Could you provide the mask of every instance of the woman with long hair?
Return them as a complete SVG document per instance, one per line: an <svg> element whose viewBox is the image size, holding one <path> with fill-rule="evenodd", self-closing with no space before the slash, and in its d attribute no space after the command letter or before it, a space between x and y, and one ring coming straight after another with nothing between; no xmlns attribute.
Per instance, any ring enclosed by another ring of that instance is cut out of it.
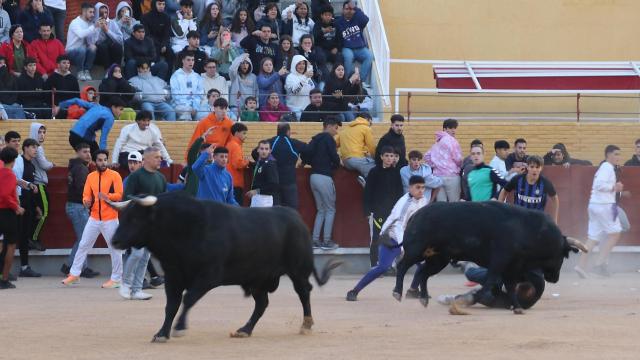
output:
<svg viewBox="0 0 640 360"><path fill-rule="evenodd" d="M0 48L0 55L5 57L7 69L17 77L23 72L24 59L27 57L32 57L37 58L32 51L28 42L24 40L24 31L22 25L18 24L15 24L10 27L9 32L10 40L2 44ZM39 73L42 69L38 69Z"/></svg>
<svg viewBox="0 0 640 360"><path fill-rule="evenodd" d="M220 6L218 2L213 2L206 7L203 18L199 23L198 28L200 35L200 45L205 47L205 48L209 54L210 49L214 47L222 25L222 16L220 10Z"/></svg>
<svg viewBox="0 0 640 360"><path fill-rule="evenodd" d="M258 87L255 74L253 74L252 65L248 54L244 53L235 59L229 69L229 74L231 81L229 99L231 110L237 112L244 103L246 98L250 96L257 98L258 92Z"/></svg>
<svg viewBox="0 0 640 360"><path fill-rule="evenodd" d="M211 50L209 57L217 61L218 73L225 77L229 77L229 68L234 60L243 53L243 49L233 44L231 40L231 33L227 28L222 28L214 47Z"/></svg>
<svg viewBox="0 0 640 360"><path fill-rule="evenodd" d="M261 106L267 103L267 99L270 94L275 93L279 95L284 102L284 91L283 82L289 72L287 69L282 68L277 71L274 67L273 61L270 57L266 57L261 60L259 74L257 77L259 92L258 102Z"/></svg>
<svg viewBox="0 0 640 360"><path fill-rule="evenodd" d="M268 97L265 103L260 106L260 121L265 122L278 122L283 114L289 113L289 108L280 100L280 96L277 92L272 92Z"/></svg>
<svg viewBox="0 0 640 360"><path fill-rule="evenodd" d="M323 94L328 96L323 100L330 110L339 112L344 122L345 121L351 121L355 118L354 114L350 111L349 102L353 102L356 96L360 93L361 83L359 75L359 71L357 71L349 78L346 77L345 69L344 65L340 63L335 63L331 73L328 77L325 86Z"/></svg>
<svg viewBox="0 0 640 360"><path fill-rule="evenodd" d="M248 10L245 8L240 8L236 13L233 19L230 30L231 30L233 44L238 47L240 46L240 41L250 34L255 31L255 24L249 14Z"/></svg>
<svg viewBox="0 0 640 360"><path fill-rule="evenodd" d="M295 47L299 46L300 38L304 35L311 35L315 24L309 15L309 7L307 3L304 2L296 4L294 13L289 13L284 26L283 32L291 36Z"/></svg>
<svg viewBox="0 0 640 360"><path fill-rule="evenodd" d="M292 38L288 35L283 35L280 40L280 43L276 57L274 65L275 68L278 69L284 68L286 70L290 69L292 59L297 53L293 45Z"/></svg>

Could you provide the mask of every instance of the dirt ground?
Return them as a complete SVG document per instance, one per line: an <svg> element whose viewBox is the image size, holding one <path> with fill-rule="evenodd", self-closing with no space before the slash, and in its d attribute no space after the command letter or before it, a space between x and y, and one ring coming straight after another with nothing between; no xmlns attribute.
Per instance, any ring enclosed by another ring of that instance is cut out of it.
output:
<svg viewBox="0 0 640 360"><path fill-rule="evenodd" d="M312 359L406 359L410 358L451 359L548 359L638 359L640 348L640 273L617 274L611 279L595 278L581 281L572 273L562 275L560 284L549 284L541 301L523 316L517 316L508 311L473 307L469 316L453 316L433 299L426 310L416 300L406 299L399 304L391 296L393 278L378 279L361 293L358 302L350 303L343 299L358 278L350 276L336 276L324 287L313 286L312 305L315 322L313 335L298 335L303 312L289 281L283 279L280 288L270 296L270 306L256 328L252 337L247 339L231 339L228 334L245 323L253 307L253 299L243 297L239 286L214 289L196 305L191 313L187 335L164 344L151 344L150 340L163 321L164 293L162 289L151 290L155 297L148 301L125 301L118 296L117 291L98 288L104 278L84 279L72 288L63 288L59 278L21 279L16 283L18 289L0 291L0 359ZM429 282L432 296L466 291L461 274L438 275Z"/></svg>

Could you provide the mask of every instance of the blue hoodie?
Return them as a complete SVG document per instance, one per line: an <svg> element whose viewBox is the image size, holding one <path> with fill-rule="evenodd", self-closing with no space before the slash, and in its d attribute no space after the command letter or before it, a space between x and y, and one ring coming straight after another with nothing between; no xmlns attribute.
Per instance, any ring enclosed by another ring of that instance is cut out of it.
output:
<svg viewBox="0 0 640 360"><path fill-rule="evenodd" d="M100 149L107 149L107 139L110 131L114 123L114 116L110 108L95 103L87 102L77 98L73 98L62 102L59 105L61 109L66 109L72 105L77 105L89 110L87 110L73 126L70 131L90 142L95 141L95 133L97 130L101 130L100 144L99 142Z"/></svg>
<svg viewBox="0 0 640 360"><path fill-rule="evenodd" d="M363 32L369 20L368 16L360 9L356 7L354 16L349 21L342 16L338 17L335 21L336 30L341 34L343 47L353 49L366 47L367 45Z"/></svg>
<svg viewBox="0 0 640 360"><path fill-rule="evenodd" d="M232 177L225 167L221 167L216 164L205 165L209 155L207 152L203 152L192 166L192 170L199 180L199 184L196 198L206 200L210 200L238 206L233 193L233 188Z"/></svg>

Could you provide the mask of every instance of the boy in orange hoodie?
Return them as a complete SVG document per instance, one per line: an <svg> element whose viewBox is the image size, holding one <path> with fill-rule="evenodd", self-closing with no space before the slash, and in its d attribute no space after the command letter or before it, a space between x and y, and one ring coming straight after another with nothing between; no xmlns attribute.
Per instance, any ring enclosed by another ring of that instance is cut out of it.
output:
<svg viewBox="0 0 640 360"><path fill-rule="evenodd" d="M238 122L231 127L231 132L232 136L227 143L226 146L229 152L229 161L227 165L227 169L232 176L234 192L234 196L238 204L242 206L244 197L243 198L245 184L244 179L244 170L249 166L249 161L243 154L242 145L246 138L248 129L247 126L242 123Z"/></svg>
<svg viewBox="0 0 640 360"><path fill-rule="evenodd" d="M187 147L187 152L195 140L200 137L211 127L215 127L215 130L210 133L205 139L205 143L214 144L218 147L224 147L232 136L231 129L233 123L227 116L228 102L224 98L220 98L214 101L214 112L210 114L199 122L196 127Z"/></svg>

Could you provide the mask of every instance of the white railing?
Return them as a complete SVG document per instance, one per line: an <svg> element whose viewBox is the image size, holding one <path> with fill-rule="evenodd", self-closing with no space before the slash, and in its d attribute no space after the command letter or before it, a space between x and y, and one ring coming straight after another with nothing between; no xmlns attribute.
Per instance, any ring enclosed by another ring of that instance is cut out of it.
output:
<svg viewBox="0 0 640 360"><path fill-rule="evenodd" d="M390 50L382 16L378 2L378 0L358 0L359 5L364 12L370 19L367 27L369 38L369 46L373 54L375 62L375 69L378 76L380 93L384 94L383 99L385 106L389 106L391 102L389 94L390 94Z"/></svg>

